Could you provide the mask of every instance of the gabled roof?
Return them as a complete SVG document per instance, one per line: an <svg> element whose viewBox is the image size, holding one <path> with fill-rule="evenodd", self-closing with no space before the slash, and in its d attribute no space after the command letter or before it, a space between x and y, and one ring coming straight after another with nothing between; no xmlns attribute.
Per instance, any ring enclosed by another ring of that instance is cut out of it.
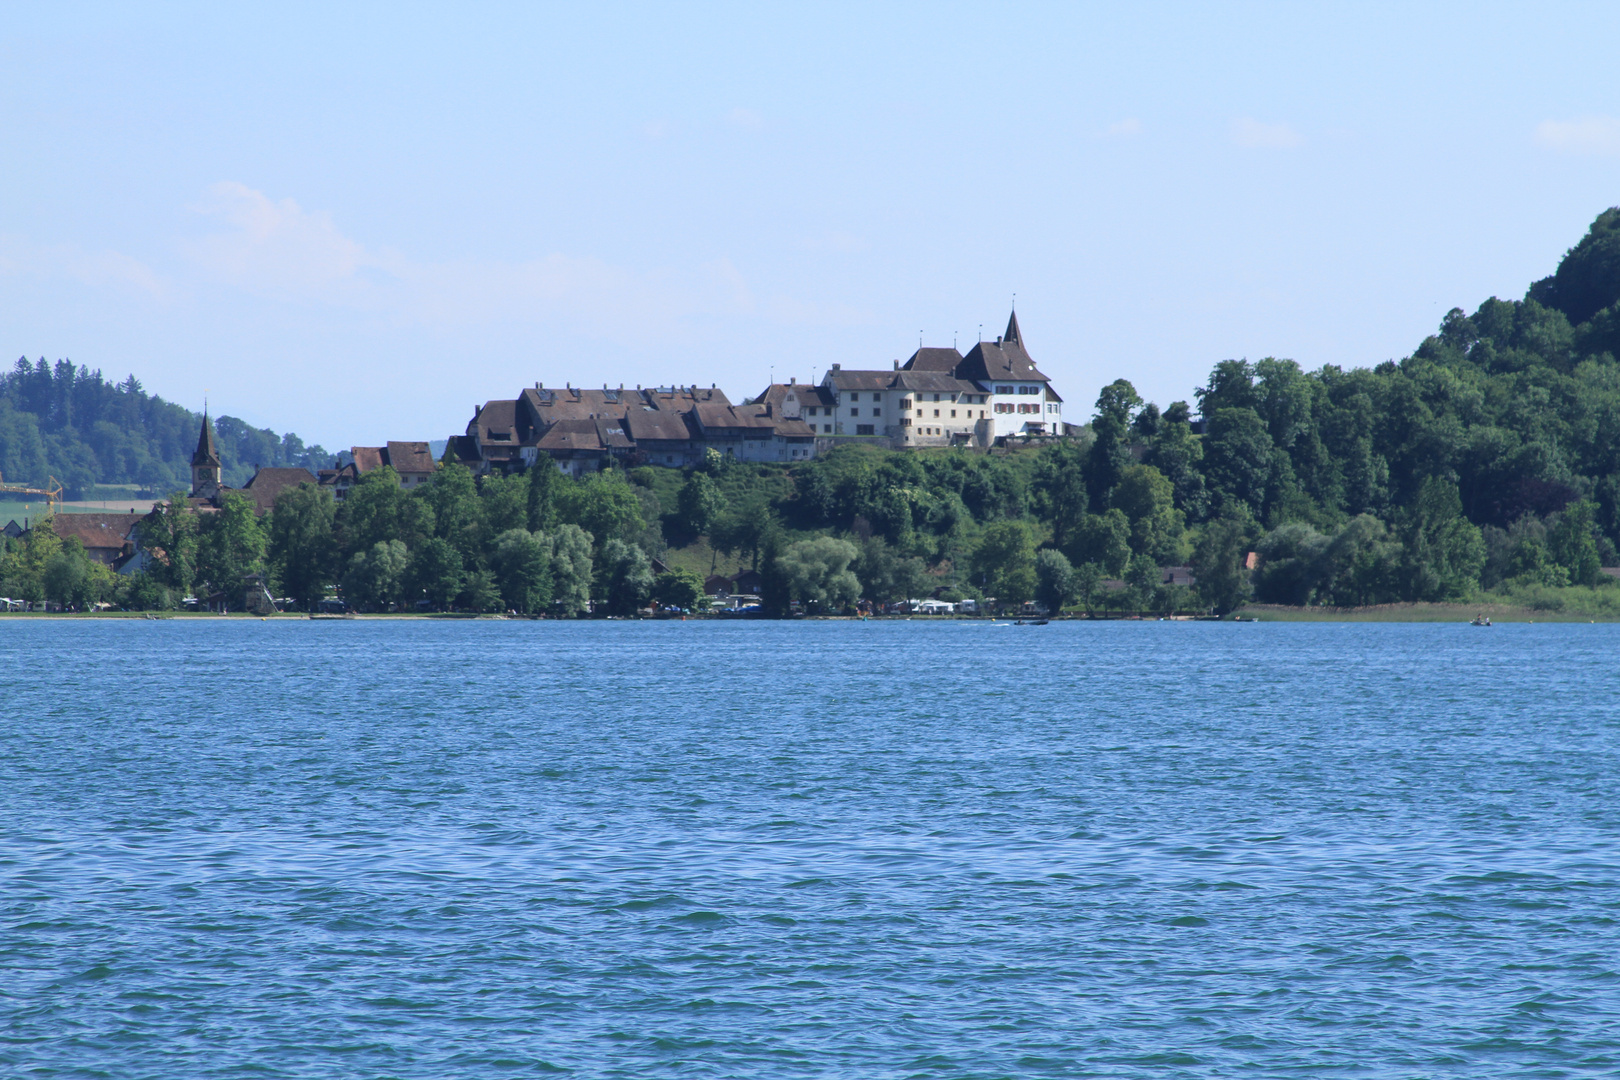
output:
<svg viewBox="0 0 1620 1080"><path fill-rule="evenodd" d="M466 434L487 439L492 432L509 436L505 441L515 443L517 439L518 415L518 402L514 400L492 400L478 408L468 426Z"/></svg>
<svg viewBox="0 0 1620 1080"><path fill-rule="evenodd" d="M705 402L696 405L692 411L700 428L705 432L716 431L744 432L751 430L767 430L774 427L770 417L764 414L766 406L734 408L728 405Z"/></svg>
<svg viewBox="0 0 1620 1080"><path fill-rule="evenodd" d="M596 422L589 419L564 419L554 423L536 443L539 449L549 452L570 451L574 452L589 451L601 451L605 449Z"/></svg>
<svg viewBox="0 0 1620 1080"><path fill-rule="evenodd" d="M351 456L356 473L363 474L383 467L387 462L385 456L385 447L362 447L356 446L351 448Z"/></svg>
<svg viewBox="0 0 1620 1080"><path fill-rule="evenodd" d="M299 467L273 467L258 469L241 490L254 502L257 512L263 514L273 508L276 498L284 491L297 488L301 483L317 483L317 477L306 469Z"/></svg>
<svg viewBox="0 0 1620 1080"><path fill-rule="evenodd" d="M217 467L222 464L216 445L213 431L209 417L205 409L196 449L191 460L193 466L210 466Z"/></svg>
<svg viewBox="0 0 1620 1080"><path fill-rule="evenodd" d="M76 538L88 549L96 548L118 550L122 549L136 523L147 515L139 513L90 512L57 514L52 519L52 531L61 539Z"/></svg>
<svg viewBox="0 0 1620 1080"><path fill-rule="evenodd" d="M902 370L913 371L934 371L954 374L963 359L962 354L955 348L928 347L919 349L902 366Z"/></svg>
<svg viewBox="0 0 1620 1080"><path fill-rule="evenodd" d="M595 422L601 446L611 450L626 450L634 448L634 441L628 436L623 418L598 418Z"/></svg>
<svg viewBox="0 0 1620 1080"><path fill-rule="evenodd" d="M832 407L834 402L830 393L820 385L795 383L787 384L778 384L772 383L755 399L755 403L770 405L779 416L790 393L796 397L800 406Z"/></svg>
<svg viewBox="0 0 1620 1080"><path fill-rule="evenodd" d="M398 473L431 473L437 468L426 441L389 441L385 449L386 460Z"/></svg>
<svg viewBox="0 0 1620 1080"><path fill-rule="evenodd" d="M624 421L632 438L638 442L646 440L663 441L690 441L691 433L683 414L672 410L655 409L649 406L629 409L626 413Z"/></svg>

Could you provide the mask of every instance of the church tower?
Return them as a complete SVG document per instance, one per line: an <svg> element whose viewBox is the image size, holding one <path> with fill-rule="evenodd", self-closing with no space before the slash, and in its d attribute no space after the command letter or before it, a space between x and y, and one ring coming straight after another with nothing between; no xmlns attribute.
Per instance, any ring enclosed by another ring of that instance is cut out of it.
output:
<svg viewBox="0 0 1620 1080"><path fill-rule="evenodd" d="M216 446L213 431L206 408L196 449L191 460L192 486L191 496L195 498L212 499L217 495L221 486L221 461Z"/></svg>

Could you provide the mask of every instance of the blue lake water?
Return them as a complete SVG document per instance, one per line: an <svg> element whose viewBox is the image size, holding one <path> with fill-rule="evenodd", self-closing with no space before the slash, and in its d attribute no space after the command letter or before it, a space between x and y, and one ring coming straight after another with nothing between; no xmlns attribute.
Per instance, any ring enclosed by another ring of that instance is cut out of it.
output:
<svg viewBox="0 0 1620 1080"><path fill-rule="evenodd" d="M0 621L0 1075L24 1077L1247 1077L1614 1076L1620 1071L1620 625L1436 625L831 623L173 622Z"/></svg>

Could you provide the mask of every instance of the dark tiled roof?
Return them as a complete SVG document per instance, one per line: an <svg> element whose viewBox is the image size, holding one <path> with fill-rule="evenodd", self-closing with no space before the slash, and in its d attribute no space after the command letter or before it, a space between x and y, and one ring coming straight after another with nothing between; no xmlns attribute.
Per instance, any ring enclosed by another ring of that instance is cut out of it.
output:
<svg viewBox="0 0 1620 1080"><path fill-rule="evenodd" d="M514 445L518 442L518 400L491 400L479 409L469 424L466 433L477 437L484 442L492 441L491 435L504 435L505 439L493 440Z"/></svg>
<svg viewBox="0 0 1620 1080"><path fill-rule="evenodd" d="M386 464L385 447L351 447L351 454L355 471L362 474L381 468Z"/></svg>
<svg viewBox="0 0 1620 1080"><path fill-rule="evenodd" d="M623 419L617 418L598 418L595 423L601 445L612 450L626 450L634 448L634 443L627 433Z"/></svg>
<svg viewBox="0 0 1620 1080"><path fill-rule="evenodd" d="M552 425L538 441L537 448L548 452L571 451L600 451L604 449L600 433L594 420L586 419L563 419Z"/></svg>
<svg viewBox="0 0 1620 1080"><path fill-rule="evenodd" d="M834 403L831 393L822 387L814 384L795 384L770 384L762 394L755 399L757 403L771 405L778 415L783 411L787 398L791 392L796 397L801 408L810 406L831 408Z"/></svg>
<svg viewBox="0 0 1620 1080"><path fill-rule="evenodd" d="M999 342L980 342L967 355L958 370L959 377L982 382L992 382L996 380L1023 381L1048 381L1046 376L1036 368L1033 361L1020 343L1003 340Z"/></svg>
<svg viewBox="0 0 1620 1080"><path fill-rule="evenodd" d="M963 360L962 354L955 348L944 348L928 347L918 349L903 366L903 370L912 371L934 371L954 374L958 366Z"/></svg>
<svg viewBox="0 0 1620 1080"><path fill-rule="evenodd" d="M630 436L637 441L688 441L692 437L683 414L669 410L655 409L644 406L628 410L624 419Z"/></svg>
<svg viewBox="0 0 1620 1080"><path fill-rule="evenodd" d="M259 468L241 491L254 502L257 511L262 514L272 509L276 498L284 491L295 488L302 483L316 483L317 477L304 468L298 467Z"/></svg>
<svg viewBox="0 0 1620 1080"><path fill-rule="evenodd" d="M693 412L700 428L706 432L719 431L741 431L770 429L773 425L770 418L764 415L764 407L734 407L718 403L700 403L694 406Z"/></svg>
<svg viewBox="0 0 1620 1080"><path fill-rule="evenodd" d="M923 370L880 371L842 370L827 373L827 381L840 392L889 390L952 393L976 392L977 387L946 372Z"/></svg>
<svg viewBox="0 0 1620 1080"><path fill-rule="evenodd" d="M123 547L131 530L145 515L137 513L90 512L57 514L52 520L52 530L61 539L76 538L88 549L96 548L117 550Z"/></svg>
<svg viewBox="0 0 1620 1080"><path fill-rule="evenodd" d="M388 441L385 452L387 461L398 473L432 473L436 466L426 441Z"/></svg>

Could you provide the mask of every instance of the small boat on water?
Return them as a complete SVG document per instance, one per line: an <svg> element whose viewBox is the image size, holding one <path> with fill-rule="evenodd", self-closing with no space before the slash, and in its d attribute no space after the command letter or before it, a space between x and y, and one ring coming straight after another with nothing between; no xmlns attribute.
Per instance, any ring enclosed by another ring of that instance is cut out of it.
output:
<svg viewBox="0 0 1620 1080"><path fill-rule="evenodd" d="M1019 619L1013 625L1024 626L1028 625L1035 626L1043 626L1049 623L1049 619L1029 620Z"/></svg>
<svg viewBox="0 0 1620 1080"><path fill-rule="evenodd" d="M1489 617L1482 614L1477 616L1471 621L1470 625L1475 626L1488 626L1492 625L1491 621Z"/></svg>

